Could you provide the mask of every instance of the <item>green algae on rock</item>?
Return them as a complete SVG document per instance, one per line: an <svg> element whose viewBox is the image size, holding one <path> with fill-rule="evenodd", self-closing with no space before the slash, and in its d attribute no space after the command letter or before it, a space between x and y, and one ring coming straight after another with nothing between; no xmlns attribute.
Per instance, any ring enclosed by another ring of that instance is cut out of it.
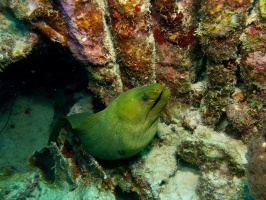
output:
<svg viewBox="0 0 266 200"><path fill-rule="evenodd" d="M266 18L266 1L264 0L260 0L259 3L260 13L263 18Z"/></svg>
<svg viewBox="0 0 266 200"><path fill-rule="evenodd" d="M91 116L86 113L81 113L69 116L58 121L54 127L50 137L49 142L57 139L61 126L65 123L70 123L71 126L75 131L83 147L87 152L96 157L101 159L110 160L126 158L134 155L148 145L156 133L158 128L158 123L161 112L167 104L170 94L170 90L157 83L146 86L133 88L122 94L113 101L106 109Z"/></svg>

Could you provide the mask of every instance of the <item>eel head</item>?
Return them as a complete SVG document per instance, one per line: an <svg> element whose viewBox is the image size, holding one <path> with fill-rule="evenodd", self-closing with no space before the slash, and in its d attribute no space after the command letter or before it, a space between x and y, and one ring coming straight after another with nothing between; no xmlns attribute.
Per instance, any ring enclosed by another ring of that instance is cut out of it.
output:
<svg viewBox="0 0 266 200"><path fill-rule="evenodd" d="M154 121L159 118L161 112L167 104L170 96L170 90L161 85L156 83L150 85L139 87L134 88L125 92L111 103L116 104L116 110L117 114L121 119L129 121L131 123L143 123L148 120L150 121Z"/></svg>

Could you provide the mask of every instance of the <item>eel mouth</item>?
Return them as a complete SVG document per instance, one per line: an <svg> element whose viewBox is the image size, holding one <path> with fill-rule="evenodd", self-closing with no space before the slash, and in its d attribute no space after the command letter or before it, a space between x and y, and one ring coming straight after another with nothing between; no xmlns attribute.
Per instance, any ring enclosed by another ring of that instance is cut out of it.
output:
<svg viewBox="0 0 266 200"><path fill-rule="evenodd" d="M152 110L158 103L160 101L165 89L166 88L164 88L159 95L156 100L155 100L153 105L152 106L150 110Z"/></svg>

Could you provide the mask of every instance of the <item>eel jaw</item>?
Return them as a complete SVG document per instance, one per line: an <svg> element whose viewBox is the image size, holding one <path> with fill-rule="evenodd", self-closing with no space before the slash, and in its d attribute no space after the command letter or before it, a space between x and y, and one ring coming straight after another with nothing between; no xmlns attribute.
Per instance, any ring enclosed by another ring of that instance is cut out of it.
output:
<svg viewBox="0 0 266 200"><path fill-rule="evenodd" d="M154 102L154 103L151 108L150 110L152 110L157 104L161 99L162 95L163 95L164 89L163 89L157 98Z"/></svg>

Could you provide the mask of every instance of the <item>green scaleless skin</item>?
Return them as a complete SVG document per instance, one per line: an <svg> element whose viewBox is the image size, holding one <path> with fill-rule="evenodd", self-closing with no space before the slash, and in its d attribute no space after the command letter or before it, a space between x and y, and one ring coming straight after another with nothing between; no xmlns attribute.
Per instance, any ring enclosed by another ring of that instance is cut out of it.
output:
<svg viewBox="0 0 266 200"><path fill-rule="evenodd" d="M160 114L167 104L170 94L170 90L156 83L150 85L134 88L127 91L118 96L107 108L102 111L90 116L86 113L77 114L66 117L63 121L68 121L71 125L79 139L83 149L93 156L105 160L111 160L127 158L136 154L148 145L153 138L157 131ZM57 138L62 124L62 120L56 124L51 134L49 141L55 141Z"/></svg>

